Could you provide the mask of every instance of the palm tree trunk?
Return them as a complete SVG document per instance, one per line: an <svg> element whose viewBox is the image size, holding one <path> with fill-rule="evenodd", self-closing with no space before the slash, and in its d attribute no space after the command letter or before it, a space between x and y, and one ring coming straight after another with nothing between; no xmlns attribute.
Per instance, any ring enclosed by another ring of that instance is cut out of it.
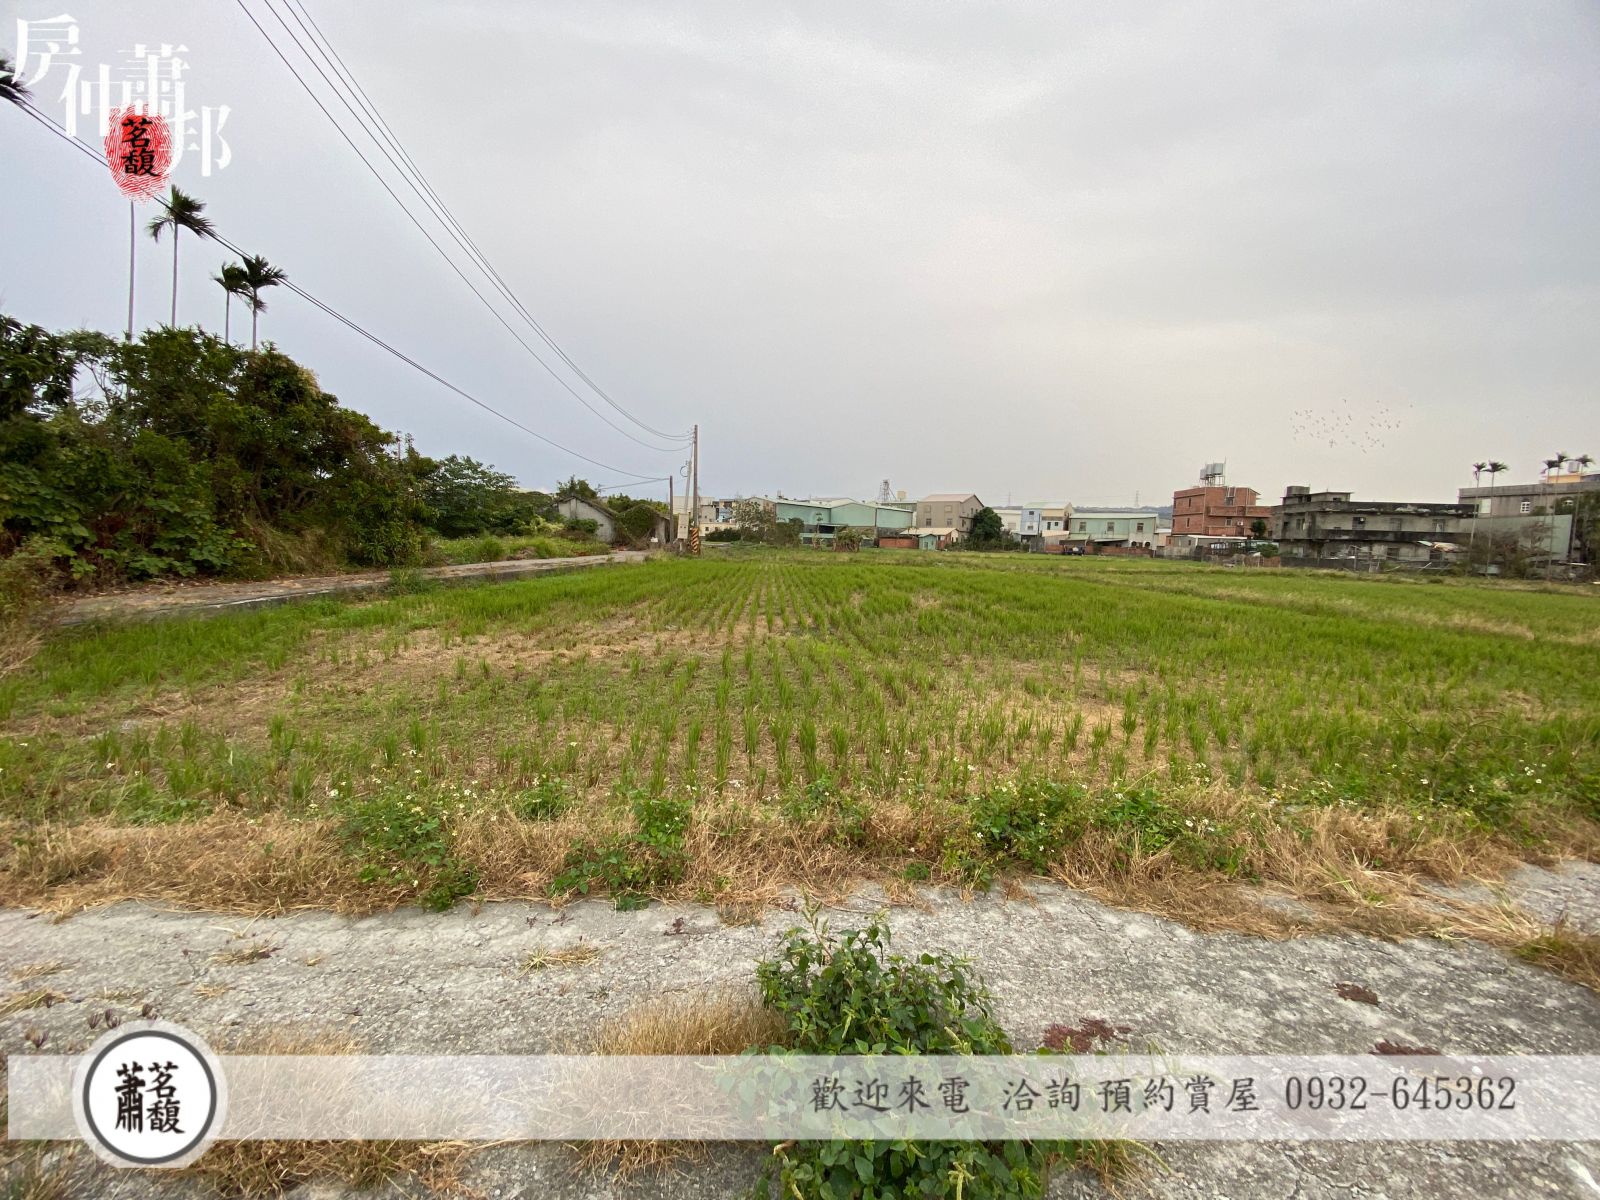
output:
<svg viewBox="0 0 1600 1200"><path fill-rule="evenodd" d="M257 351L257 333L258 311L256 303L256 294L253 290L251 294L252 308L252 352Z"/></svg>
<svg viewBox="0 0 1600 1200"><path fill-rule="evenodd" d="M225 292L225 341L231 346L230 324L231 312L231 292Z"/></svg>
<svg viewBox="0 0 1600 1200"><path fill-rule="evenodd" d="M129 204L130 224L129 290L128 299L128 316L125 340L131 342L133 330L135 285L136 237L135 204L131 199Z"/></svg>
<svg viewBox="0 0 1600 1200"><path fill-rule="evenodd" d="M179 230L175 224L173 230L173 267L171 313L170 324L172 328L176 328L176 304L178 280L178 252Z"/></svg>

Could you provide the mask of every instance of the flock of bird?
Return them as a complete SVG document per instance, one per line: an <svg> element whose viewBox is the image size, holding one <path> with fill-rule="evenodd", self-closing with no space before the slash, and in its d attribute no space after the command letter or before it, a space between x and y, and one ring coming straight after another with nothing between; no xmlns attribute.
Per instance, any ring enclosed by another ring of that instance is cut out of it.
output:
<svg viewBox="0 0 1600 1200"><path fill-rule="evenodd" d="M1358 409L1347 399L1342 399L1337 406L1300 408L1292 413L1290 419L1291 431L1296 441L1324 443L1330 448L1348 446L1362 453L1383 448L1387 443L1387 436L1403 426L1402 416L1381 401L1375 402L1364 411Z"/></svg>

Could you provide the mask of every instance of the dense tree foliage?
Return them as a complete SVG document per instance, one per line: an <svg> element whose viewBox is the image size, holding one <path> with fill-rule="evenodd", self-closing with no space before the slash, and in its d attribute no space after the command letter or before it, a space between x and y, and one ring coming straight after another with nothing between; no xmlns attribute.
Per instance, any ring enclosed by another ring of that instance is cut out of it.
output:
<svg viewBox="0 0 1600 1200"><path fill-rule="evenodd" d="M552 519L555 514L554 499L542 493L521 491L511 476L468 457L454 455L424 465L422 491L429 526L441 535L451 538L486 533L509 534L524 531L537 519Z"/></svg>
<svg viewBox="0 0 1600 1200"><path fill-rule="evenodd" d="M418 483L427 461L412 455L395 456L395 438L321 389L312 373L272 348L248 353L193 329L156 328L130 344L89 333L56 334L0 317L0 552L9 552L30 537L53 541L77 574L106 573L136 579L164 574L237 573L266 569L287 541L311 532L332 556L362 565L413 563L421 554L423 507Z"/></svg>
<svg viewBox="0 0 1600 1200"><path fill-rule="evenodd" d="M1014 538L1004 527L1001 517L992 508L983 507L974 515L966 539L968 547L974 549L997 549L1014 547L1016 543Z"/></svg>

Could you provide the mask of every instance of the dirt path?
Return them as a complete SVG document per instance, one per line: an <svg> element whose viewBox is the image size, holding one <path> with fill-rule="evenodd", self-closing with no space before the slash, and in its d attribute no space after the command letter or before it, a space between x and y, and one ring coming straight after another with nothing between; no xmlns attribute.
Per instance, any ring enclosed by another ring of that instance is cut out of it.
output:
<svg viewBox="0 0 1600 1200"><path fill-rule="evenodd" d="M23 1039L30 1027L48 1034L43 1053L69 1052L94 1040L88 1018L110 1006L131 1019L146 1005L220 1044L274 1030L352 1035L372 1053L515 1053L582 1048L599 1023L658 993L696 991L718 981L745 981L796 915L776 909L752 926L726 927L709 907L669 906L623 914L596 900L557 910L530 902L461 907L442 915L406 910L358 920L314 912L260 920L164 912L130 903L57 922L19 910L0 911L0 957L7 971L54 960L61 969L26 986L50 985L67 1000L0 1018L0 1045L7 1054L37 1053ZM1189 1053L1366 1053L1381 1039L1457 1053L1600 1053L1600 997L1479 943L1419 941L1396 944L1350 934L1274 942L1233 935L1201 935L1159 918L1111 909L1076 893L1040 883L1031 902L926 893L924 907L895 909L891 919L900 951L942 948L972 956L996 994L998 1016L1022 1048L1038 1044L1047 1026L1099 1018L1126 1029L1129 1043ZM1600 1197L1600 1148L1589 1144L1343 1143L1193 1144L1156 1146L1165 1167L1151 1167L1134 1187L1135 1195L1249 1197ZM758 1148L721 1148L675 1175L623 1184L572 1174L571 1154L557 1145L516 1145L483 1150L469 1158L464 1181L486 1197L734 1196L746 1187L760 1159ZM1557 872L1525 869L1514 880L1515 899L1548 920L1564 914L1580 928L1600 923L1600 866L1575 865ZM163 1196L188 1194L193 1185L152 1175L110 1177L80 1149L65 1160L73 1195ZM530 950L567 948L582 941L600 950L590 962L523 973L519 966ZM873 912L881 898L865 894L829 916L837 929ZM1057 1179L1052 1195L1101 1196L1093 1178L1071 1172ZM255 961L226 966L213 956L255 944L271 952ZM1356 983L1376 994L1376 1005L1340 998L1337 983ZM338 1188L318 1187L301 1196L343 1196Z"/></svg>
<svg viewBox="0 0 1600 1200"><path fill-rule="evenodd" d="M264 606L308 597L379 589L390 585L394 574L388 570L324 576L308 576L281 580L232 583L171 584L82 598L66 603L57 619L64 625L98 620L146 618L173 615L190 615ZM422 569L416 573L420 578L449 582L515 579L537 574L588 568L607 564L644 562L647 554L636 551L617 551L610 554L546 559L513 560Z"/></svg>

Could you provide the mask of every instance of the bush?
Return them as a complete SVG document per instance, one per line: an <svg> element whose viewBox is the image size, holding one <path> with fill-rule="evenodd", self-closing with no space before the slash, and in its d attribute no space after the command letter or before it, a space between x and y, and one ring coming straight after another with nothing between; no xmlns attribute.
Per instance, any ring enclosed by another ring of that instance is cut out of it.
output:
<svg viewBox="0 0 1600 1200"><path fill-rule="evenodd" d="M472 544L470 552L475 562L497 562L503 560L506 556L506 546L499 538L492 536L485 536L475 539Z"/></svg>
<svg viewBox="0 0 1600 1200"><path fill-rule="evenodd" d="M548 821L557 819L571 809L575 803L576 797L570 785L559 777L549 776L538 779L533 786L523 791L513 802L513 808L522 819L533 821Z"/></svg>
<svg viewBox="0 0 1600 1200"><path fill-rule="evenodd" d="M596 843L586 842L573 847L549 887L550 896L588 895L593 888L602 888L611 894L617 911L630 911L648 906L648 891L681 880L688 864L683 842L692 810L691 801L636 792L630 801L636 826L633 834Z"/></svg>
<svg viewBox="0 0 1600 1200"><path fill-rule="evenodd" d="M1002 785L989 793L974 797L968 802L969 826L984 854L998 862L1015 862L1043 872L1060 849L1082 827L1080 817L1087 794L1081 787L1036 781L1026 781Z"/></svg>
<svg viewBox="0 0 1600 1200"><path fill-rule="evenodd" d="M757 978L763 1003L785 1020L790 1036L787 1049L770 1052L805 1054L1009 1054L1013 1047L991 1012L989 994L965 960L929 952L912 961L889 953L889 928L879 921L833 938L812 911L809 929L791 929L776 957L757 964ZM786 1143L776 1148L767 1168L766 1187L776 1180L780 1195L808 1200L813 1197L959 1196L966 1200L1043 1196L1051 1163L1076 1148L1074 1143L829 1141Z"/></svg>
<svg viewBox="0 0 1600 1200"><path fill-rule="evenodd" d="M635 504L621 512L616 521L618 529L637 545L646 545L655 533L659 512L651 505L641 502Z"/></svg>
<svg viewBox="0 0 1600 1200"><path fill-rule="evenodd" d="M858 800L841 794L826 775L811 780L797 795L791 796L782 806L784 815L788 820L803 824L826 824L836 839L851 844L858 844L865 838L866 806Z"/></svg>
<svg viewBox="0 0 1600 1200"><path fill-rule="evenodd" d="M484 533L512 534L525 531L538 520L543 503L537 494L520 491L511 476L468 457L453 455L422 466L421 496L428 526L443 537L454 538Z"/></svg>
<svg viewBox="0 0 1600 1200"><path fill-rule="evenodd" d="M423 907L439 911L449 909L457 899L472 893L477 887L477 871L454 855L454 837L443 804L435 798L396 788L353 801L345 812L340 831L348 849L363 861L358 875L362 882L387 882L414 891Z"/></svg>

